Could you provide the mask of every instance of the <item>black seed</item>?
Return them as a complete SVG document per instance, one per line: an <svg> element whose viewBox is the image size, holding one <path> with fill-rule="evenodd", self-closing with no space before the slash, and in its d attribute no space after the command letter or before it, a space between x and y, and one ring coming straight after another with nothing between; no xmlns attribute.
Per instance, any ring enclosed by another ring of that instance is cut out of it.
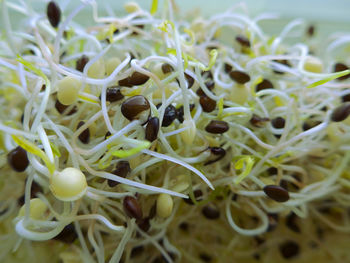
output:
<svg viewBox="0 0 350 263"><path fill-rule="evenodd" d="M285 259L290 259L296 257L299 253L300 249L298 244L294 241L286 241L279 247L281 254Z"/></svg>
<svg viewBox="0 0 350 263"><path fill-rule="evenodd" d="M275 167L271 167L267 169L267 173L270 175L277 175L278 173L278 169Z"/></svg>
<svg viewBox="0 0 350 263"><path fill-rule="evenodd" d="M261 245L265 243L267 241L263 238L258 236L254 236L256 237L254 238L257 244L257 245Z"/></svg>
<svg viewBox="0 0 350 263"><path fill-rule="evenodd" d="M297 223L297 220L298 218L296 214L292 212L291 214L287 216L286 221L286 226L293 231L297 233L300 233L300 228Z"/></svg>
<svg viewBox="0 0 350 263"><path fill-rule="evenodd" d="M148 216L147 218L144 218L140 220L137 220L136 222L138 226L142 231L147 232L148 232L149 228L150 230L150 224Z"/></svg>
<svg viewBox="0 0 350 263"><path fill-rule="evenodd" d="M350 102L346 102L334 109L331 115L331 120L335 122L340 122L346 119L350 114Z"/></svg>
<svg viewBox="0 0 350 263"><path fill-rule="evenodd" d="M119 101L120 100L124 98L124 96L121 92L121 89L119 87L115 86L107 88L106 93L106 101L113 102Z"/></svg>
<svg viewBox="0 0 350 263"><path fill-rule="evenodd" d="M226 74L227 72L227 74L231 72L233 67L230 65L226 63L224 65L224 70Z"/></svg>
<svg viewBox="0 0 350 263"><path fill-rule="evenodd" d="M211 255L210 257L209 255L205 253L201 253L199 256L202 261L208 263L212 261Z"/></svg>
<svg viewBox="0 0 350 263"><path fill-rule="evenodd" d="M342 98L342 102L350 102L350 92L349 94L343 95Z"/></svg>
<svg viewBox="0 0 350 263"><path fill-rule="evenodd" d="M309 37L312 37L314 35L315 31L315 27L312 25L311 25L307 28L307 32L306 32Z"/></svg>
<svg viewBox="0 0 350 263"><path fill-rule="evenodd" d="M176 109L173 105L169 104L165 109L165 110L162 123L162 127L166 127L170 126L175 119L176 119L177 115Z"/></svg>
<svg viewBox="0 0 350 263"><path fill-rule="evenodd" d="M130 165L128 161L119 161L116 166L115 170L111 173L124 178L125 178L131 170ZM119 182L108 179L108 181L107 182L110 187L113 187L119 184Z"/></svg>
<svg viewBox="0 0 350 263"><path fill-rule="evenodd" d="M136 96L131 97L124 101L121 106L121 111L124 116L125 117L129 120L131 121L136 119L140 119L143 122L147 121L148 118L150 114L150 105L148 101L144 96L140 95L136 95Z"/></svg>
<svg viewBox="0 0 350 263"><path fill-rule="evenodd" d="M61 104L58 100L56 100L55 107L57 111L61 114L71 115L77 112L77 108L76 106L72 106L74 107L67 113L66 114L66 109L71 106L69 106Z"/></svg>
<svg viewBox="0 0 350 263"><path fill-rule="evenodd" d="M263 127L266 122L270 121L270 119L265 117L261 117L255 114L253 114L250 120L250 123L254 126L259 128Z"/></svg>
<svg viewBox="0 0 350 263"><path fill-rule="evenodd" d="M81 55L83 56L79 58L76 62L76 70L77 70L81 72L83 72L84 68L89 61L89 58L85 55Z"/></svg>
<svg viewBox="0 0 350 263"><path fill-rule="evenodd" d="M206 131L210 133L217 134L221 134L227 132L229 129L228 123L224 121L212 120L205 128Z"/></svg>
<svg viewBox="0 0 350 263"><path fill-rule="evenodd" d="M201 190L199 189L198 189L193 192L193 193L196 201L200 201L202 198L203 194ZM191 198L186 198L188 199L183 199L186 203L190 205L194 205L194 203Z"/></svg>
<svg viewBox="0 0 350 263"><path fill-rule="evenodd" d="M111 137L111 134L108 130L107 133L106 132L104 139L106 140L110 135Z"/></svg>
<svg viewBox="0 0 350 263"><path fill-rule="evenodd" d="M278 220L279 218L278 214L270 213L266 216L268 216L269 226L268 224L267 232L272 232L275 228L276 230L276 228L278 224Z"/></svg>
<svg viewBox="0 0 350 263"><path fill-rule="evenodd" d="M261 90L268 89L272 89L274 88L272 82L267 79L263 79L263 81L257 85L255 89L256 91L257 92Z"/></svg>
<svg viewBox="0 0 350 263"><path fill-rule="evenodd" d="M141 220L143 215L141 207L137 199L133 197L129 196L126 196L123 201L123 205L125 213L130 217L133 218L137 218L135 219Z"/></svg>
<svg viewBox="0 0 350 263"><path fill-rule="evenodd" d="M289 67L291 67L291 64L287 61L289 60L285 60L284 59L280 60L272 60L275 62L283 65ZM278 74L282 74L286 73L284 71L280 71L276 69L273 70L273 71Z"/></svg>
<svg viewBox="0 0 350 263"><path fill-rule="evenodd" d="M213 112L211 111L215 110L216 106L216 101L212 99L205 95L201 96L199 101L201 106L202 106L203 111L206 112Z"/></svg>
<svg viewBox="0 0 350 263"><path fill-rule="evenodd" d="M149 80L149 76L146 75L142 73L136 71L131 74L133 75L126 77L128 78L123 79L118 82L120 86L130 87L135 86L143 85L144 84Z"/></svg>
<svg viewBox="0 0 350 263"><path fill-rule="evenodd" d="M338 72L342 71L350 69L349 68L349 67L342 63L336 63L334 66L334 72ZM342 81L347 79L350 78L350 73L346 75L341 77L337 78L337 80Z"/></svg>
<svg viewBox="0 0 350 263"><path fill-rule="evenodd" d="M136 257L140 255L144 250L144 246L140 245L142 246L137 246L132 248L130 255L130 258Z"/></svg>
<svg viewBox="0 0 350 263"><path fill-rule="evenodd" d="M220 216L220 212L218 208L213 204L208 204L202 208L202 214L208 219L214 220L219 218Z"/></svg>
<svg viewBox="0 0 350 263"><path fill-rule="evenodd" d="M158 117L153 117L149 118L149 119L145 129L145 139L151 142L152 142L157 139L157 137L159 129L159 121Z"/></svg>
<svg viewBox="0 0 350 263"><path fill-rule="evenodd" d="M81 142L85 144L89 143L90 136L90 132L88 128L84 130L83 130L78 137ZM78 124L77 129L78 129L86 123L84 121L80 121Z"/></svg>
<svg viewBox="0 0 350 263"><path fill-rule="evenodd" d="M55 1L50 1L47 6L47 16L49 21L52 26L56 28L60 22L61 16L61 11L59 7Z"/></svg>
<svg viewBox="0 0 350 263"><path fill-rule="evenodd" d="M279 186L275 185L266 185L263 189L264 193L269 197L274 200L278 202L285 202L289 200L289 193L283 188Z"/></svg>
<svg viewBox="0 0 350 263"><path fill-rule="evenodd" d="M163 73L166 74L174 71L174 69L170 64L166 63L165 63L163 64L162 64L161 68Z"/></svg>
<svg viewBox="0 0 350 263"><path fill-rule="evenodd" d="M242 35L239 35L235 38L237 42L241 45L245 47L250 47L250 43L249 39Z"/></svg>
<svg viewBox="0 0 350 263"><path fill-rule="evenodd" d="M14 170L18 172L23 172L28 167L29 163L29 161L27 157L27 152L21 147L19 146L17 147L8 153L7 158L9 164L12 168Z"/></svg>
<svg viewBox="0 0 350 263"><path fill-rule="evenodd" d="M74 224L72 223L67 225L66 225L62 231L56 236L52 239L59 241L69 244L73 243L76 239L78 236L75 230Z"/></svg>
<svg viewBox="0 0 350 263"><path fill-rule="evenodd" d="M279 129L284 128L285 124L285 119L281 117L277 117L271 120L271 122L272 126L277 129Z"/></svg>
<svg viewBox="0 0 350 263"><path fill-rule="evenodd" d="M216 162L220 160L226 155L226 151L223 148L219 147L209 147L208 149L212 152L210 153L216 157L212 160L207 161L204 165L208 165Z"/></svg>
<svg viewBox="0 0 350 263"><path fill-rule="evenodd" d="M188 223L184 222L182 222L179 226L180 229L186 232L188 231L189 227Z"/></svg>
<svg viewBox="0 0 350 263"><path fill-rule="evenodd" d="M230 78L240 84L244 84L249 81L250 81L250 76L246 73L241 71L235 70L236 71L231 71L229 74Z"/></svg>

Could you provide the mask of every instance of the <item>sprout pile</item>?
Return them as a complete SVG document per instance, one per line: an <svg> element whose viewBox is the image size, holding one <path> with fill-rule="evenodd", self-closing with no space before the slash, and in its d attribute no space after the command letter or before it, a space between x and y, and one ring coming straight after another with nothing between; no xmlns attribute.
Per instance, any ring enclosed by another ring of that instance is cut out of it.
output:
<svg viewBox="0 0 350 263"><path fill-rule="evenodd" d="M278 18L268 13L251 18L242 3L222 13L204 19L195 14L186 18L174 1L154 2L147 11L135 3L124 4L124 14L117 14L103 1L81 1L72 9L66 1L41 2L46 12L35 10L28 1L1 1L0 5L3 30L0 42L0 262L112 262L199 262L350 262L348 250L350 221L350 34L335 34L322 41L316 41L317 30L301 19L290 21L278 35L270 36L263 31L260 22ZM12 14L20 17L16 28L10 21ZM86 24L77 19L80 12L85 12Z"/></svg>

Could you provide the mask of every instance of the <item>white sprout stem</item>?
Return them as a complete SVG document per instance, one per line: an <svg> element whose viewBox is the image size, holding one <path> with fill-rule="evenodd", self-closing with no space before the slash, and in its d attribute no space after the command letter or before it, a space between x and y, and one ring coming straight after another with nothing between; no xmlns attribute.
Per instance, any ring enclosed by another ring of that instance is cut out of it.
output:
<svg viewBox="0 0 350 263"><path fill-rule="evenodd" d="M52 164L53 162L54 164L54 158L52 150L50 144L49 140L41 124L39 124L37 130L39 136L42 142L45 152L46 153L48 157Z"/></svg>
<svg viewBox="0 0 350 263"><path fill-rule="evenodd" d="M22 219L17 222L15 228L17 233L21 236L27 239L35 241L42 241L49 240L56 236L63 230L64 226L64 224L62 223L57 225L53 230L46 232L37 232L27 229L24 224L24 219Z"/></svg>

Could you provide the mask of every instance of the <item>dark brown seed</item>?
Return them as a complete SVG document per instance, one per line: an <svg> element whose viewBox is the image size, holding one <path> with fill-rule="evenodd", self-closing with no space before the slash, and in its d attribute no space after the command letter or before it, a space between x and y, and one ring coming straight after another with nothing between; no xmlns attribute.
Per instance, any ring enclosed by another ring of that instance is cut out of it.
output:
<svg viewBox="0 0 350 263"><path fill-rule="evenodd" d="M66 114L66 109L71 106L69 106L61 104L58 100L56 100L55 107L57 111L61 114L71 115L77 112L77 108L76 106L72 106L74 107L67 113Z"/></svg>
<svg viewBox="0 0 350 263"><path fill-rule="evenodd" d="M107 133L106 132L104 139L106 140L110 135L111 137L111 134L108 130Z"/></svg>
<svg viewBox="0 0 350 263"><path fill-rule="evenodd" d="M140 29L144 29L144 25L140 24L142 25L134 25L134 27L136 27ZM139 32L135 31L134 32L133 30L132 35L137 36L135 35L139 35Z"/></svg>
<svg viewBox="0 0 350 263"><path fill-rule="evenodd" d="M255 114L253 114L251 120L250 118L250 123L254 126L260 128L262 128L266 122L270 121L270 119L265 117L261 117Z"/></svg>
<svg viewBox="0 0 350 263"><path fill-rule="evenodd" d="M213 75L211 71L203 71L202 70L201 75L204 79L211 79L212 80L213 79Z"/></svg>
<svg viewBox="0 0 350 263"><path fill-rule="evenodd" d="M338 72L342 71L350 69L349 68L349 67L342 63L336 63L334 66L334 72ZM347 79L350 78L350 73L346 75L341 77L337 78L337 80L342 81Z"/></svg>
<svg viewBox="0 0 350 263"><path fill-rule="evenodd" d="M280 60L272 60L275 62L283 65L289 67L291 67L291 64L287 61L289 60L285 60L284 59ZM282 74L286 73L284 71L280 71L276 69L273 70L273 71L278 74Z"/></svg>
<svg viewBox="0 0 350 263"><path fill-rule="evenodd" d="M203 194L201 190L199 189L198 189L193 192L193 193L196 201L200 201L202 198ZM190 205L194 205L194 203L191 198L186 198L188 199L183 199L186 203Z"/></svg>
<svg viewBox="0 0 350 263"><path fill-rule="evenodd" d="M310 129L322 123L320 122L322 121L318 121L310 120L309 121L305 121L302 126L303 131L309 130Z"/></svg>
<svg viewBox="0 0 350 263"><path fill-rule="evenodd" d="M298 244L294 241L292 241L290 240L283 243L279 248L282 256L286 259L290 259L296 257L299 253L300 249Z"/></svg>
<svg viewBox="0 0 350 263"><path fill-rule="evenodd" d="M144 250L144 246L135 246L137 247L133 247L130 254L130 258L136 257L140 255Z"/></svg>
<svg viewBox="0 0 350 263"><path fill-rule="evenodd" d="M224 65L224 70L226 74L227 72L227 74L231 72L233 67L230 65L226 63Z"/></svg>
<svg viewBox="0 0 350 263"><path fill-rule="evenodd" d="M153 218L157 215L156 214L157 206L156 201L151 208L149 212L148 218L152 219Z"/></svg>
<svg viewBox="0 0 350 263"><path fill-rule="evenodd" d="M269 226L268 224L267 232L271 232L276 229L276 228L278 224L279 217L278 214L270 213L266 216L268 216Z"/></svg>
<svg viewBox="0 0 350 263"><path fill-rule="evenodd" d="M29 161L27 157L27 152L21 147L19 146L17 147L8 153L7 158L9 164L12 168L14 170L18 172L23 172L28 167L29 163Z"/></svg>
<svg viewBox="0 0 350 263"><path fill-rule="evenodd" d="M184 120L184 108L185 107L181 106L177 109L177 118L181 124ZM190 104L190 111L192 111L193 110L195 106L194 104Z"/></svg>
<svg viewBox="0 0 350 263"><path fill-rule="evenodd" d="M89 61L89 58L85 55L81 55L83 56L79 58L76 62L76 70L77 70L81 72L83 72L84 68Z"/></svg>
<svg viewBox="0 0 350 263"><path fill-rule="evenodd" d="M315 31L315 27L312 25L310 25L307 29L307 34L310 38L311 37L314 35Z"/></svg>
<svg viewBox="0 0 350 263"><path fill-rule="evenodd" d="M257 92L261 90L269 89L273 89L274 88L272 82L267 79L263 79L263 81L257 85L255 89L256 91Z"/></svg>
<svg viewBox="0 0 350 263"><path fill-rule="evenodd" d="M285 124L285 119L281 117L277 117L271 120L271 122L272 126L277 129L279 129L284 128Z"/></svg>
<svg viewBox="0 0 350 263"><path fill-rule="evenodd" d="M124 96L121 92L120 88L116 86L111 87L107 88L106 93L106 101L113 102L119 101L120 100L124 98Z"/></svg>
<svg viewBox="0 0 350 263"><path fill-rule="evenodd" d="M138 226L142 231L147 232L148 232L149 228L150 230L150 224L148 216L147 218L144 218L140 220L137 220L136 222Z"/></svg>
<svg viewBox="0 0 350 263"><path fill-rule="evenodd" d="M266 185L263 189L264 193L269 197L274 200L278 202L285 202L289 200L289 193L283 188L279 186L275 185Z"/></svg>
<svg viewBox="0 0 350 263"><path fill-rule="evenodd" d="M163 73L166 74L174 71L174 69L170 64L166 63L165 63L163 64L162 64L161 68Z"/></svg>
<svg viewBox="0 0 350 263"><path fill-rule="evenodd" d="M187 232L189 230L189 226L188 223L184 222L182 222L179 226L179 228L183 231Z"/></svg>
<svg viewBox="0 0 350 263"><path fill-rule="evenodd" d="M170 126L175 119L176 119L177 115L176 109L173 105L169 104L165 109L165 110L162 123L162 127L166 127Z"/></svg>
<svg viewBox="0 0 350 263"><path fill-rule="evenodd" d="M142 73L136 71L131 74L131 75L124 79L118 81L119 85L119 86L123 86L128 87L137 86L145 84L149 79L149 76L146 75Z"/></svg>
<svg viewBox="0 0 350 263"><path fill-rule="evenodd" d="M298 218L296 214L292 212L291 214L287 216L286 221L286 226L293 231L297 233L300 233L300 228L297 223L297 220Z"/></svg>
<svg viewBox="0 0 350 263"><path fill-rule="evenodd" d="M123 205L125 213L130 217L133 218L140 220L142 219L142 215L143 215L141 207L137 199L133 197L129 196L126 196L123 201Z"/></svg>
<svg viewBox="0 0 350 263"><path fill-rule="evenodd" d="M78 137L81 142L85 144L89 143L90 136L90 132L88 128L84 130L83 130ZM77 129L78 129L86 123L84 121L80 121L78 124Z"/></svg>
<svg viewBox="0 0 350 263"><path fill-rule="evenodd" d="M119 161L116 166L115 170L111 173L124 178L125 178L131 170L130 165L128 161ZM108 182L109 187L113 187L119 184L119 182L108 179L107 184Z"/></svg>
<svg viewBox="0 0 350 263"><path fill-rule="evenodd" d="M220 147L211 147L207 148L211 151L211 153L215 158L206 162L204 165L208 165L216 162L222 159L226 154L226 153L225 149L224 149Z"/></svg>
<svg viewBox="0 0 350 263"><path fill-rule="evenodd" d="M159 121L158 117L153 117L149 118L149 119L145 129L145 139L151 142L152 142L157 139L157 137L159 130Z"/></svg>
<svg viewBox="0 0 350 263"><path fill-rule="evenodd" d="M270 175L277 175L278 173L278 169L275 167L271 167L267 169L267 173Z"/></svg>
<svg viewBox="0 0 350 263"><path fill-rule="evenodd" d="M212 120L205 128L206 131L210 133L217 134L221 134L227 132L229 129L228 123L224 121Z"/></svg>
<svg viewBox="0 0 350 263"><path fill-rule="evenodd" d="M229 74L230 78L236 82L240 84L244 84L249 81L250 81L250 76L246 73L241 71L235 70L236 71L231 71Z"/></svg>
<svg viewBox="0 0 350 263"><path fill-rule="evenodd" d="M346 119L350 114L350 102L346 102L334 109L331 115L331 120L335 122L340 122Z"/></svg>
<svg viewBox="0 0 350 263"><path fill-rule="evenodd" d="M350 102L350 92L349 94L343 95L342 98L342 102Z"/></svg>
<svg viewBox="0 0 350 263"><path fill-rule="evenodd" d="M202 261L208 263L212 261L211 255L210 257L209 255L205 253L201 253L199 256Z"/></svg>
<svg viewBox="0 0 350 263"><path fill-rule="evenodd" d="M201 105L204 112L213 112L211 111L215 110L216 106L216 101L212 99L205 95L200 97L200 105Z"/></svg>
<svg viewBox="0 0 350 263"><path fill-rule="evenodd" d="M220 212L218 208L213 204L208 204L202 208L202 214L208 219L214 220L219 218L220 216Z"/></svg>
<svg viewBox="0 0 350 263"><path fill-rule="evenodd" d="M47 6L47 16L49 21L52 26L56 28L60 22L61 16L61 11L59 7L55 1L50 1Z"/></svg>
<svg viewBox="0 0 350 263"><path fill-rule="evenodd" d="M72 223L67 225L66 225L62 231L56 236L52 239L59 241L69 244L73 243L76 239L78 236L75 230L74 224Z"/></svg>
<svg viewBox="0 0 350 263"><path fill-rule="evenodd" d="M242 35L239 35L235 38L237 42L241 45L245 47L250 47L250 43L249 39Z"/></svg>
<svg viewBox="0 0 350 263"><path fill-rule="evenodd" d="M147 121L150 114L150 105L148 101L144 96L140 95L136 95L136 96L131 97L124 101L121 106L121 111L125 118L126 118L131 121L137 119L138 119L142 122L146 122Z"/></svg>

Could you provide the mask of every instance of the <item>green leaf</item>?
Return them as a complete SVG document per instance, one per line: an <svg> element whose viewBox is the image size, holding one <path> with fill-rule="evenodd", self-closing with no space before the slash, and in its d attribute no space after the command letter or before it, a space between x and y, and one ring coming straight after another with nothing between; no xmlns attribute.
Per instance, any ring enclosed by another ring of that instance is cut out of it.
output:
<svg viewBox="0 0 350 263"><path fill-rule="evenodd" d="M323 79L315 82L306 87L308 88L313 88L321 85L338 78L346 75L350 74L350 70L349 69L347 70L341 71L337 73L331 75L326 78Z"/></svg>

